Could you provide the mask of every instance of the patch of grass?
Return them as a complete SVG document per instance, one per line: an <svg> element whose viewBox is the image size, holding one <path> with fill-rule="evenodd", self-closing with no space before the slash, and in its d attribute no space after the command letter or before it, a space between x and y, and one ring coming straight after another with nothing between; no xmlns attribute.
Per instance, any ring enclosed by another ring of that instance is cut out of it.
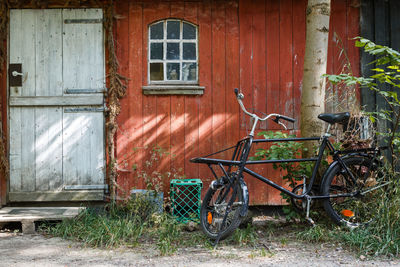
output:
<svg viewBox="0 0 400 267"><path fill-rule="evenodd" d="M77 218L73 219L67 219L56 225L48 227L47 229L42 229L49 234L61 237L65 239L70 239L82 242L86 245L96 247L111 247L123 245L136 245L144 227L141 225L136 217L117 218L102 214L97 213L94 209L86 209L85 211L81 212Z"/></svg>
<svg viewBox="0 0 400 267"><path fill-rule="evenodd" d="M180 244L181 240L181 225L177 221L170 217L164 214L161 218L160 223L157 230L158 241L157 242L157 246L162 256L168 255L172 255L177 249Z"/></svg>
<svg viewBox="0 0 400 267"><path fill-rule="evenodd" d="M161 256L170 255L176 252L179 247L186 246L198 246L212 249L212 243L202 233L198 232L185 233L182 229L183 225L175 220L173 217L166 213L158 213L158 206L153 200L143 195L139 195L134 198L124 203L111 203L103 208L88 208L84 210L74 219L68 219L56 224L42 224L40 229L43 233L71 240L82 242L85 246L110 248L123 246L130 247L135 247L142 243L153 243L158 249Z"/></svg>
<svg viewBox="0 0 400 267"><path fill-rule="evenodd" d="M268 257L270 258L274 256L275 254L270 251L265 249L266 248L263 248L255 250L250 253L249 258L253 259L259 257Z"/></svg>
<svg viewBox="0 0 400 267"><path fill-rule="evenodd" d="M122 203L112 203L100 209L88 208L84 210L74 219L67 219L56 225L46 225L41 228L42 231L48 234L82 242L87 246L98 247L136 246L141 238L155 222L154 215L158 207L155 205L154 201L145 195L143 195Z"/></svg>
<svg viewBox="0 0 400 267"><path fill-rule="evenodd" d="M212 241L205 235L200 231L196 231L194 232L184 233L182 237L181 244L181 246L186 247L200 247L205 248L210 250L214 249L214 245Z"/></svg>
<svg viewBox="0 0 400 267"><path fill-rule="evenodd" d="M343 231L338 234L338 238L351 247L366 255L377 255L394 256L396 257L400 255L400 193L400 183L398 179L392 183L392 184L388 190L386 190L384 194L376 198L376 202L377 206L376 211L376 217L374 221L370 223L367 227L355 229L352 231Z"/></svg>
<svg viewBox="0 0 400 267"><path fill-rule="evenodd" d="M315 225L314 227L310 227L305 229L304 230L297 233L297 239L309 242L326 242L330 241L334 239L334 233L323 225Z"/></svg>
<svg viewBox="0 0 400 267"><path fill-rule="evenodd" d="M256 228L250 224L248 224L246 228L241 229L241 228L236 229L232 235L228 240L231 243L241 246L255 246L257 242L258 238L258 235L256 231Z"/></svg>
<svg viewBox="0 0 400 267"><path fill-rule="evenodd" d="M335 227L330 229L327 225L322 224L311 228L307 228L297 233L297 239L309 242L337 242L341 244L345 247L351 248L364 255L375 256L384 255L382 256L398 257L400 254L400 185L398 178L391 177L392 184L381 194L375 196L374 209L376 213L374 220L369 225L353 229L349 229L345 227Z"/></svg>

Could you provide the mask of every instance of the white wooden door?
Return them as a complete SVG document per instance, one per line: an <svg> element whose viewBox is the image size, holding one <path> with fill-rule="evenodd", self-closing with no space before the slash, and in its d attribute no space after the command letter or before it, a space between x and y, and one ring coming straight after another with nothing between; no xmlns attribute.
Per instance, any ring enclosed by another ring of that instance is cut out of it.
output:
<svg viewBox="0 0 400 267"><path fill-rule="evenodd" d="M59 9L37 10L26 9L22 10L10 10L9 64L22 63L22 87L10 86L9 98L10 174L9 197L10 202L27 201L102 200L104 196L105 172L104 118L103 111L105 84L104 41L102 22L103 14L101 9Z"/></svg>

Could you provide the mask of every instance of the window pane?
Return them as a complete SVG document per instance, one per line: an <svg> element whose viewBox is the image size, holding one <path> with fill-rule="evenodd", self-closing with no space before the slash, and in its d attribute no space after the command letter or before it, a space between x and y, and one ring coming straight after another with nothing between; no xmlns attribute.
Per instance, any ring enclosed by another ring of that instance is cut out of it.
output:
<svg viewBox="0 0 400 267"><path fill-rule="evenodd" d="M163 43L151 43L150 52L150 59L158 59L162 60L163 58Z"/></svg>
<svg viewBox="0 0 400 267"><path fill-rule="evenodd" d="M150 80L155 81L157 81L164 80L163 75L163 63L150 63Z"/></svg>
<svg viewBox="0 0 400 267"><path fill-rule="evenodd" d="M195 60L196 58L196 44L194 43L183 43L183 59L190 60Z"/></svg>
<svg viewBox="0 0 400 267"><path fill-rule="evenodd" d="M180 58L179 43L167 43L167 59L174 60L179 60Z"/></svg>
<svg viewBox="0 0 400 267"><path fill-rule="evenodd" d="M167 79L170 80L180 80L180 64L178 63L167 63Z"/></svg>
<svg viewBox="0 0 400 267"><path fill-rule="evenodd" d="M180 39L180 22L178 21L168 21L167 24L167 39Z"/></svg>
<svg viewBox="0 0 400 267"><path fill-rule="evenodd" d="M150 38L153 39L163 39L163 32L164 34L163 26L163 22L161 22L151 26L150 31Z"/></svg>
<svg viewBox="0 0 400 267"><path fill-rule="evenodd" d="M196 28L193 26L189 24L185 23L183 23L183 39L196 39Z"/></svg>
<svg viewBox="0 0 400 267"><path fill-rule="evenodd" d="M182 80L187 81L196 81L197 79L197 64L195 63L183 63L182 68Z"/></svg>

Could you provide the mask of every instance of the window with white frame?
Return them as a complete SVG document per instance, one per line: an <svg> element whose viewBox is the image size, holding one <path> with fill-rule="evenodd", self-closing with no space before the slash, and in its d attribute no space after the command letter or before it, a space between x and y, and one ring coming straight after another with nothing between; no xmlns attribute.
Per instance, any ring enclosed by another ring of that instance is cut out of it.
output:
<svg viewBox="0 0 400 267"><path fill-rule="evenodd" d="M154 23L149 26L148 59L148 78L150 84L198 84L198 30L197 26L185 21L174 19L168 19Z"/></svg>

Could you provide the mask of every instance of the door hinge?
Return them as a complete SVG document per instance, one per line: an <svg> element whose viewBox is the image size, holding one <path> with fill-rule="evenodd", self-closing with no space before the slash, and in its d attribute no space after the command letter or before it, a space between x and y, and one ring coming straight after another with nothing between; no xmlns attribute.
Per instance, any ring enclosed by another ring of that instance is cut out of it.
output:
<svg viewBox="0 0 400 267"><path fill-rule="evenodd" d="M67 191L70 190L108 190L108 185L104 184L101 184L97 185L64 185L63 189Z"/></svg>
<svg viewBox="0 0 400 267"><path fill-rule="evenodd" d="M102 88L100 89L67 89L65 90L65 94L88 94L101 93L105 93L106 91L106 89Z"/></svg>
<svg viewBox="0 0 400 267"><path fill-rule="evenodd" d="M64 22L66 24L91 24L102 23L103 21L103 19L65 19Z"/></svg>
<svg viewBox="0 0 400 267"><path fill-rule="evenodd" d="M104 107L94 108L84 107L86 108L66 108L64 109L64 113L73 113L90 112L104 112L105 110L105 108Z"/></svg>

